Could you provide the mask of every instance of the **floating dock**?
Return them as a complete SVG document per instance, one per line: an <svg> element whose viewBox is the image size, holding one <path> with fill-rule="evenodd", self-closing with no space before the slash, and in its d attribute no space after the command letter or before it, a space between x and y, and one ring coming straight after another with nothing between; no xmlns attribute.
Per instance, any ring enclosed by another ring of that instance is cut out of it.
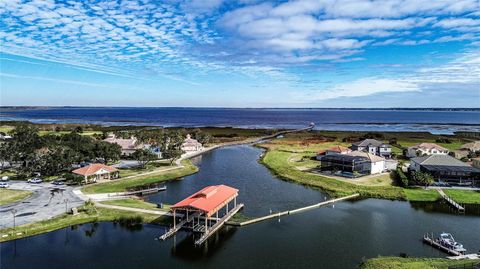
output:
<svg viewBox="0 0 480 269"><path fill-rule="evenodd" d="M449 248L442 245L433 238L433 234L431 238L427 233L423 238L423 242L432 246L451 255L456 256L461 256L465 253L459 252Z"/></svg>
<svg viewBox="0 0 480 269"><path fill-rule="evenodd" d="M308 206L295 209L286 211L279 212L260 217L242 222L240 223L228 223L229 225L238 226L243 226L256 223L267 220L275 218L278 218L285 215L289 215L302 212L308 210L314 209L323 206L337 202L351 199L355 198L359 196L359 194L354 194L352 195L346 196L329 200Z"/></svg>

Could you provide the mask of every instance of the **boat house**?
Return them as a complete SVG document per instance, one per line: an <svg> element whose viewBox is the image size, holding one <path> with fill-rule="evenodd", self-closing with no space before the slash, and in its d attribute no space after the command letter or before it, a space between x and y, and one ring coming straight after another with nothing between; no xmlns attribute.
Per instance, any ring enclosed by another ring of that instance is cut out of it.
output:
<svg viewBox="0 0 480 269"><path fill-rule="evenodd" d="M84 179L85 183L96 182L100 180L106 180L115 179L119 177L119 171L115 168L111 166L106 165L99 163L94 163L96 164L91 164L72 171L75 174L84 177Z"/></svg>
<svg viewBox="0 0 480 269"><path fill-rule="evenodd" d="M238 189L233 188L225 185L216 185L206 187L191 195L170 207L173 215L173 228L159 238L163 240L176 233L181 228L187 229L201 234L200 238L194 243L198 245L205 241L227 221L244 206L241 204L237 204ZM177 219L178 215L182 216L177 223Z"/></svg>

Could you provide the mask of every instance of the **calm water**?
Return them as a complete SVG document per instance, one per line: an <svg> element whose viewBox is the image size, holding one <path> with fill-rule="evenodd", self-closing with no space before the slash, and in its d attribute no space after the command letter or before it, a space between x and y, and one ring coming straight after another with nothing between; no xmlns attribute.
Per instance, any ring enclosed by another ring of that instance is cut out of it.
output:
<svg viewBox="0 0 480 269"><path fill-rule="evenodd" d="M451 231L472 253L480 248L480 217L439 213L412 208L408 202L368 199L355 202L345 202L295 215L288 216L240 228L226 227L202 247L194 247L192 237L187 233L180 233L176 237L164 242L154 241L154 237L163 233L164 228L146 224L141 231L131 231L109 223L83 225L73 230L69 228L46 234L1 244L1 268L83 268L272 268L356 268L363 258L404 253L417 256L441 257L445 255L421 243L420 237L426 232ZM245 203L244 214L255 215L268 213L270 209L280 210L321 201L324 196L321 192L276 179L266 168L256 162L261 150L247 146L238 146L213 151L196 160L201 168L200 172L182 180L168 183L168 191L150 196L149 200L157 202L174 202L208 184L227 184L240 189L239 201Z"/></svg>
<svg viewBox="0 0 480 269"><path fill-rule="evenodd" d="M466 131L480 131L480 111L464 111L460 112L438 111L361 110L333 110L311 109L218 109L196 108L51 108L38 110L1 111L1 120L27 120L39 123L91 123L107 125L150 125L170 127L175 126L191 127L214 126L227 126L247 128L297 128L302 127L311 122L316 122L317 129L328 130L394 131L429 131L435 133L450 133L461 130Z"/></svg>

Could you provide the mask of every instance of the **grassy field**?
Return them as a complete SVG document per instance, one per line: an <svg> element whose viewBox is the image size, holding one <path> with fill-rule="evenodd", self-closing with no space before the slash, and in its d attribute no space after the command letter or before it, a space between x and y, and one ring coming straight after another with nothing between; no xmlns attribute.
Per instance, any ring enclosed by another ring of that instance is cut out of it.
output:
<svg viewBox="0 0 480 269"><path fill-rule="evenodd" d="M139 216L142 218L143 223L164 223L169 222L167 218L161 216L150 214L140 213L128 211L100 208L96 208L94 212L89 214L86 212L82 212L76 215L64 214L51 219L25 225L18 226L15 228L9 228L0 230L0 242L12 240L49 232L75 225L92 222L115 221L124 218L129 218ZM8 235L5 238L4 235Z"/></svg>
<svg viewBox="0 0 480 269"><path fill-rule="evenodd" d="M408 200L411 201L425 201L429 202L431 201L435 201L441 198L440 194L435 190L428 190L421 188L409 188L407 189L403 189Z"/></svg>
<svg viewBox="0 0 480 269"><path fill-rule="evenodd" d="M459 265L471 266L475 262L470 260L456 261L447 259L439 258L411 258L389 257L380 257L367 260L360 267L360 269L447 269L448 266ZM464 267L467 268L474 268L472 267ZM477 260L476 263L480 263Z"/></svg>
<svg viewBox="0 0 480 269"><path fill-rule="evenodd" d="M270 169L281 178L286 179L301 184L320 188L326 191L333 196L342 196L357 193L365 197L372 197L390 199L397 199L404 200L405 196L401 188L392 186L371 186L369 187L350 183L312 173L301 171L294 167L289 161L292 153L278 150L268 150L262 159L262 163L266 165Z"/></svg>
<svg viewBox="0 0 480 269"><path fill-rule="evenodd" d="M173 165L170 165L170 161L168 160L163 160L158 162L150 163L144 168L137 168L119 169L121 178L122 177L127 177L136 175L144 173L151 172L157 170L161 168L165 168L170 166L173 167Z"/></svg>
<svg viewBox="0 0 480 269"><path fill-rule="evenodd" d="M11 203L22 200L30 196L33 192L24 190L4 189L0 189L0 205L3 205Z"/></svg>
<svg viewBox="0 0 480 269"><path fill-rule="evenodd" d="M190 160L185 160L181 162L185 167L173 170L160 172L154 175L141 176L133 178L127 179L119 179L114 181L89 185L85 186L81 191L87 194L100 193L120 192L124 191L128 188L149 184L156 183L169 180L183 177L194 173L198 171L198 168L192 164Z"/></svg>
<svg viewBox="0 0 480 269"><path fill-rule="evenodd" d="M280 177L297 183L320 188L335 196L339 196L358 193L365 197L418 201L435 201L441 198L437 191L420 188L403 189L392 185L393 183L389 175L368 176L356 179L350 179L326 176L312 172L312 168L318 167L319 162L313 159L317 152L335 145L349 146L351 143L341 142L345 139L363 135L350 132L304 132L285 135L283 139L276 139L259 145L267 150L262 160L264 164ZM400 143L411 145L421 142L433 142L440 136L424 133L384 133L385 141L394 138ZM480 204L479 192L458 190L452 191L452 198L461 203L467 203ZM449 137L452 142L450 148L455 147L465 142L459 138Z"/></svg>
<svg viewBox="0 0 480 269"><path fill-rule="evenodd" d="M472 191L452 190L447 189L443 191L450 197L454 200L460 203L475 204L479 204L480 202L480 191Z"/></svg>
<svg viewBox="0 0 480 269"><path fill-rule="evenodd" d="M102 202L102 204L112 205L128 207L144 209L153 210L164 211L168 211L170 207L171 206L163 204L164 207L162 209L158 208L156 204L150 203L137 198L126 198L128 199L123 199L107 201Z"/></svg>

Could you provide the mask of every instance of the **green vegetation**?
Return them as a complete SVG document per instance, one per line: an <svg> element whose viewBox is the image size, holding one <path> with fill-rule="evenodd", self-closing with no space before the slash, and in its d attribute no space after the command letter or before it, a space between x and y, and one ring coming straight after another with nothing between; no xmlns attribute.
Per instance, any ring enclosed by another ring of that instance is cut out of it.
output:
<svg viewBox="0 0 480 269"><path fill-rule="evenodd" d="M123 199L107 201L102 202L102 204L113 205L127 207L144 209L153 210L164 211L168 211L170 207L169 205L163 205L164 207L160 209L161 208L158 208L156 204L150 203L137 198L126 198L128 199Z"/></svg>
<svg viewBox="0 0 480 269"><path fill-rule="evenodd" d="M174 170L164 171L159 171L159 173L154 175L149 175L126 179L120 179L109 182L101 183L94 184L86 186L81 191L88 194L97 193L101 193L120 192L124 191L128 188L155 183L166 181L168 180L180 178L194 173L198 171L198 168L192 164L189 160L182 161L183 168L179 168Z"/></svg>
<svg viewBox="0 0 480 269"><path fill-rule="evenodd" d="M468 191L448 189L444 189L444 192L455 201L459 203L466 204L479 204L480 202L480 191Z"/></svg>
<svg viewBox="0 0 480 269"><path fill-rule="evenodd" d="M406 188L405 187L404 192L408 200L417 202L418 201L427 201L432 202L430 201L435 201L441 198L440 194L435 190L428 190L421 188Z"/></svg>
<svg viewBox="0 0 480 269"><path fill-rule="evenodd" d="M122 178L139 175L141 174L153 172L157 170L160 172L165 168L169 167L173 167L168 160L160 160L162 161L157 161L146 165L145 168L136 167L134 168L123 169L119 169L120 173L120 175Z"/></svg>
<svg viewBox="0 0 480 269"><path fill-rule="evenodd" d="M359 269L446 269L450 266L458 265L459 266L463 265L466 267L460 267L466 269L471 268L473 269L473 264L478 263L478 261L464 260L458 260L460 261L446 259L442 258L411 258L389 257L381 257L369 259L362 263Z"/></svg>
<svg viewBox="0 0 480 269"><path fill-rule="evenodd" d="M456 137L447 138L425 133L387 133L377 134L345 132L305 132L288 134L283 139L276 139L260 145L267 150L261 161L270 169L280 177L297 183L320 188L335 196L340 196L358 193L364 197L418 201L435 201L441 198L436 190L426 190L422 188L401 188L408 186L408 179L400 169L388 175L367 176L355 179L350 179L332 176L325 176L312 171L320 164L313 158L319 150L323 150L335 145L347 146L351 143L347 141L368 137L374 137L378 139L399 144L408 140L412 145L419 142L434 142L439 139L450 142L449 145L466 142ZM467 203L480 204L479 192L464 190L455 190L452 194L453 199L461 203ZM420 173L413 179L427 186L433 180L427 175Z"/></svg>
<svg viewBox="0 0 480 269"><path fill-rule="evenodd" d="M32 194L32 193L33 192L24 190L4 189L0 189L0 205L10 204L11 203L22 200L26 198Z"/></svg>
<svg viewBox="0 0 480 269"><path fill-rule="evenodd" d="M97 208L91 205L80 209L80 211L77 215L67 214L63 214L57 217L50 219L34 223L18 226L15 228L9 228L0 230L0 242L12 240L49 232L75 225L86 223L94 222L111 221L128 222L127 220L131 219L134 224L140 219L144 223L165 223L169 221L164 217L160 217L157 215L133 212L129 211L101 208ZM8 235L5 238L4 235Z"/></svg>
<svg viewBox="0 0 480 269"><path fill-rule="evenodd" d="M292 154L293 153L275 150L268 150L262 159L262 162L275 173L282 178L293 181L297 183L320 188L328 192L334 196L343 196L358 193L362 196L367 197L372 197L390 199L405 199L405 196L401 188L392 186L370 186L370 187L354 184L320 175L301 171L296 168L288 161Z"/></svg>
<svg viewBox="0 0 480 269"><path fill-rule="evenodd" d="M104 160L107 163L111 161L113 162L119 159L121 154L121 148L119 145L97 140L91 137L79 135L79 129L74 129L78 132L73 132L63 135L48 135L40 136L38 128L32 125L26 124L18 124L10 133L13 138L8 140L4 143L0 144L0 162L2 165L6 162L14 164L22 164L14 166L15 174L20 178L25 178L31 176L33 172L39 172L44 176L57 176L70 171L73 164L100 159Z"/></svg>
<svg viewBox="0 0 480 269"><path fill-rule="evenodd" d="M243 222L248 221L254 218L255 217L250 217L245 215L241 213L236 213L228 222L229 224L233 224L234 225Z"/></svg>

